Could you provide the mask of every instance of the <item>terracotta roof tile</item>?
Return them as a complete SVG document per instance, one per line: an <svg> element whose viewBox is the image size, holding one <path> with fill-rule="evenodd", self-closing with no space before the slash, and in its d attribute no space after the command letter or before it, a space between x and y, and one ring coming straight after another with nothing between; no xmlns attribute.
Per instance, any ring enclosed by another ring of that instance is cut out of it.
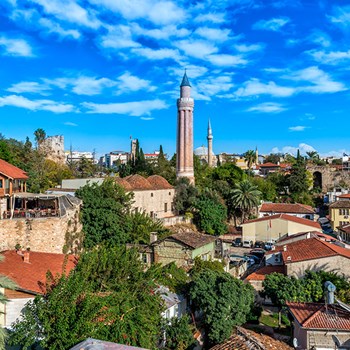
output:
<svg viewBox="0 0 350 350"><path fill-rule="evenodd" d="M343 308L337 304L330 304L308 303L286 302L288 307L293 316L303 328L313 329L336 330L343 330L350 331L350 312Z"/></svg>
<svg viewBox="0 0 350 350"><path fill-rule="evenodd" d="M47 271L51 271L53 275L64 273L64 266L66 261L65 271L68 272L76 266L76 259L73 255L67 256L67 263L66 260L66 255L62 254L45 253L37 252L30 252L29 263L24 262L23 257L13 250L1 252L5 259L0 264L0 274L8 277L16 283L19 289L35 293L41 294L44 292L40 284L45 284Z"/></svg>
<svg viewBox="0 0 350 350"><path fill-rule="evenodd" d="M192 231L190 232L181 232L168 236L165 240L169 239L173 239L179 241L184 244L194 249L201 247L205 245L214 241L215 241L216 237L209 235Z"/></svg>
<svg viewBox="0 0 350 350"><path fill-rule="evenodd" d="M276 265L274 266L270 265L268 266L264 266L250 274L244 279L249 281L252 280L262 281L264 280L266 275L270 274L275 272L278 273L284 274L284 266L280 266Z"/></svg>
<svg viewBox="0 0 350 350"><path fill-rule="evenodd" d="M340 230L347 233L350 233L350 224L345 224L347 225L339 226L338 229Z"/></svg>
<svg viewBox="0 0 350 350"><path fill-rule="evenodd" d="M276 215L267 216L260 218L247 221L242 224L243 225L250 223L262 221L265 221L277 219L281 219L295 222L301 224L313 227L318 229L322 229L321 228L320 224L311 220L297 217L291 215L285 214L274 214Z"/></svg>
<svg viewBox="0 0 350 350"><path fill-rule="evenodd" d="M154 189L173 189L173 186L169 184L169 183L164 177L157 175L153 175L147 178L147 179Z"/></svg>
<svg viewBox="0 0 350 350"><path fill-rule="evenodd" d="M4 160L0 159L0 173L12 179L28 179L27 173L21 169L9 163Z"/></svg>
<svg viewBox="0 0 350 350"><path fill-rule="evenodd" d="M350 259L350 250L322 240L318 238L313 237L308 239L296 241L282 246L276 246L274 250L267 253L267 255L272 254L276 252L281 252L283 259L284 263L291 263L299 261L311 260L316 259L335 256L340 255L349 259Z"/></svg>
<svg viewBox="0 0 350 350"><path fill-rule="evenodd" d="M350 199L350 192L349 194L345 194L337 196L339 198L341 198Z"/></svg>
<svg viewBox="0 0 350 350"><path fill-rule="evenodd" d="M247 350L258 349L281 350L292 350L292 348L285 343L277 340L269 336L262 334L257 333L251 330L246 329L241 327L237 327L237 329L231 337L222 343L214 346L209 350Z"/></svg>
<svg viewBox="0 0 350 350"><path fill-rule="evenodd" d="M268 162L266 163L260 164L260 167L264 168L267 167L280 167L280 165L272 163L273 162Z"/></svg>
<svg viewBox="0 0 350 350"><path fill-rule="evenodd" d="M128 191L132 190L132 186L129 183L125 178L124 178L117 177L113 178L115 182L121 186L127 191Z"/></svg>
<svg viewBox="0 0 350 350"><path fill-rule="evenodd" d="M350 200L339 200L329 205L329 208L350 208Z"/></svg>
<svg viewBox="0 0 350 350"><path fill-rule="evenodd" d="M130 185L132 190L152 190L152 185L142 176L138 174L135 174L124 178Z"/></svg>
<svg viewBox="0 0 350 350"><path fill-rule="evenodd" d="M315 214L315 212L311 206L309 206L297 203L293 204L287 203L263 203L259 211L262 212L286 213L305 214Z"/></svg>

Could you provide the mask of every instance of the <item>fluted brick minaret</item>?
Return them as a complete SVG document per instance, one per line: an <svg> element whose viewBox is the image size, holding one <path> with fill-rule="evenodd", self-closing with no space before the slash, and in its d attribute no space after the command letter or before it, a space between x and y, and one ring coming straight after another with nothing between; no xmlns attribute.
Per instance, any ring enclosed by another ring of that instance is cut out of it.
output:
<svg viewBox="0 0 350 350"><path fill-rule="evenodd" d="M208 166L211 167L213 166L212 147L212 142L213 138L211 126L210 120L209 118L208 125L208 131L207 135L208 147Z"/></svg>
<svg viewBox="0 0 350 350"><path fill-rule="evenodd" d="M176 167L177 178L183 177L187 177L193 185L194 183L193 152L193 118L194 100L190 97L191 87L186 73L185 71L180 88L180 97L177 101L178 114L177 133L177 169Z"/></svg>

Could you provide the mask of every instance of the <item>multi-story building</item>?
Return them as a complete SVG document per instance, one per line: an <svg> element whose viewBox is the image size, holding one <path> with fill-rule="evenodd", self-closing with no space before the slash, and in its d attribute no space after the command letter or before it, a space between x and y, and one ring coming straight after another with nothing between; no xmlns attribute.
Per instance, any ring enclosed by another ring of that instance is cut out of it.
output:
<svg viewBox="0 0 350 350"><path fill-rule="evenodd" d="M118 165L122 164L126 164L129 159L130 155L128 152L122 151L113 151L105 155L104 159L105 163L106 164L104 164L106 168L114 168L118 167Z"/></svg>
<svg viewBox="0 0 350 350"><path fill-rule="evenodd" d="M89 152L71 151L65 151L66 164L67 163L72 163L80 161L82 159L86 159L92 162L94 162L94 154L93 152Z"/></svg>
<svg viewBox="0 0 350 350"><path fill-rule="evenodd" d="M340 226L342 226L350 223L350 200L345 199L347 200L339 200L329 205L329 211L330 219L333 230L337 229Z"/></svg>

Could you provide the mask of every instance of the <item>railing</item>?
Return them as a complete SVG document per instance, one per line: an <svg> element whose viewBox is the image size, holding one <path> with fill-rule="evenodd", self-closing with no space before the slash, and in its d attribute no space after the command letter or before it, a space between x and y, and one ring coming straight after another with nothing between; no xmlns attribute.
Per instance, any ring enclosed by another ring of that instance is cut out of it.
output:
<svg viewBox="0 0 350 350"><path fill-rule="evenodd" d="M13 214L12 218L40 218L53 217L57 217L59 216L59 212L58 210L48 209L26 209L28 210L23 209L13 210ZM10 219L11 217L11 211L4 211L2 217L4 219Z"/></svg>

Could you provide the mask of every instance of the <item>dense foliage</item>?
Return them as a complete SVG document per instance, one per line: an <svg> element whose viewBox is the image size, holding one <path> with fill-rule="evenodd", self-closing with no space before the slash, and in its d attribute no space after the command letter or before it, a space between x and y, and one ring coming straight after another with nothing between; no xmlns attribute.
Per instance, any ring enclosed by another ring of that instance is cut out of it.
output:
<svg viewBox="0 0 350 350"><path fill-rule="evenodd" d="M193 303L194 309L203 311L203 318L206 335L210 344L216 344L222 342L229 337L232 333L234 326L243 324L250 313L254 300L254 294L253 289L250 284L245 284L241 281L224 272L219 272L207 269L205 269L193 276L193 281L190 287L189 295Z"/></svg>
<svg viewBox="0 0 350 350"><path fill-rule="evenodd" d="M11 336L11 344L21 344L23 349L27 349L38 340L41 346L48 349L59 350L67 349L89 337L147 348L154 348L158 340L161 321L162 302L159 295L154 292L156 288L153 268L145 271L143 265L139 262L137 252L120 247L108 248L100 247L82 255L75 270L68 275L52 279L51 283L47 283L47 291L44 296L37 296L25 310L23 320L17 321L13 328L14 332Z"/></svg>

